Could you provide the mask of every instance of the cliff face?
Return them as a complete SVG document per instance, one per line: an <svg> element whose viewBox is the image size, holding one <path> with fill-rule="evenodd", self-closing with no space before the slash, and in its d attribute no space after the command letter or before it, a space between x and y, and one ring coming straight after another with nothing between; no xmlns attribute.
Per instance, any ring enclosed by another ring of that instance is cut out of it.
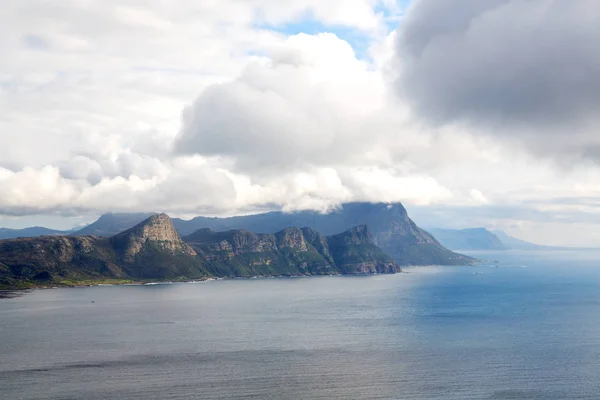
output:
<svg viewBox="0 0 600 400"><path fill-rule="evenodd" d="M279 248L289 248L298 251L307 251L307 245L306 241L302 232L299 228L289 228L275 234L277 240L277 244Z"/></svg>
<svg viewBox="0 0 600 400"><path fill-rule="evenodd" d="M223 232L216 232L205 228L183 239L208 260L208 268L216 276L231 276L306 275L333 274L337 272L333 267L331 262L320 254L304 237L302 230L295 228L289 228L273 234L257 234L241 230L234 230Z"/></svg>
<svg viewBox="0 0 600 400"><path fill-rule="evenodd" d="M248 254L268 252L274 251L277 247L276 240L272 235L256 234L241 230L235 230L224 232L216 232L209 229L202 229L186 237L185 241L189 243L195 250L199 254L208 260L215 261L226 261L235 257L243 256Z"/></svg>
<svg viewBox="0 0 600 400"><path fill-rule="evenodd" d="M195 256L196 252L183 241L174 227L169 216L165 214L156 214L134 227L112 237L110 240L114 247L120 250L126 262L133 262L138 255L143 251L145 247L152 245L172 254L180 253L186 255Z"/></svg>
<svg viewBox="0 0 600 400"><path fill-rule="evenodd" d="M136 226L108 239L111 246L117 254L120 263L124 265L129 275L139 279L197 278L206 275L206 271L203 266L203 259L197 256L196 251L184 242L175 229L169 216L165 214L156 214Z"/></svg>

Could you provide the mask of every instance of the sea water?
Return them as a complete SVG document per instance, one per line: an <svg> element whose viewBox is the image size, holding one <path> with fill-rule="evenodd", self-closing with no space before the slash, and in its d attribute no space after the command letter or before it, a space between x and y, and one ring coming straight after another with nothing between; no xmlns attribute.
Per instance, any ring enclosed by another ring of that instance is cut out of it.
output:
<svg viewBox="0 0 600 400"><path fill-rule="evenodd" d="M0 300L0 399L463 399L600 399L600 251L546 252L505 252L470 254L490 261L478 267L440 267L408 268L404 274L357 277L329 277L232 280L145 286L108 286L34 291L21 297Z"/></svg>

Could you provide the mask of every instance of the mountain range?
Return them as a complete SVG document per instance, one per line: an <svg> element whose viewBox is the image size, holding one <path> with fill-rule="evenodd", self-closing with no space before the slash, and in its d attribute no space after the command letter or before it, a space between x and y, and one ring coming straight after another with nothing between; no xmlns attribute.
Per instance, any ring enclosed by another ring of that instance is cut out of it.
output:
<svg viewBox="0 0 600 400"><path fill-rule="evenodd" d="M172 219L177 229L181 234L188 234L197 229L208 227L219 230L233 229L239 227L258 232L269 231L275 231L283 226L313 221L327 232L336 230L327 226L327 219L345 219L338 212L335 218L328 217L322 222L311 212L305 212L289 214L278 212L271 212L262 214L224 218L206 217L197 217L189 221L176 218ZM539 245L516 238L497 230L491 231L484 228L452 229L428 228L427 230L442 246L454 251L491 250L565 250L574 249L568 247ZM0 228L0 240L5 239L27 237L69 235L82 236L87 235L110 236L125 230L155 214L153 213L105 213L94 222L78 230L58 230L41 227L31 227L20 229ZM355 203L345 205L352 215L352 208L360 205ZM362 218L354 216L353 220L366 222L368 218ZM330 226L349 226L339 222Z"/></svg>
<svg viewBox="0 0 600 400"><path fill-rule="evenodd" d="M335 235L325 236L310 228L287 228L274 234L256 234L241 230L218 232L208 229L203 229L183 238L176 231L170 218L165 214L156 214L130 229L109 237L89 236L46 236L0 240L0 288L14 288L47 285L94 283L109 281L186 280L203 279L213 277L240 277L286 275L314 275L396 273L401 271L400 266L389 256L374 244L373 237L366 226L361 225Z"/></svg>
<svg viewBox="0 0 600 400"><path fill-rule="evenodd" d="M218 231L238 229L256 233L274 233L289 227L309 227L325 235L333 235L347 230L359 225L367 225L373 236L374 243L401 265L461 265L473 263L474 259L453 252L445 248L431 235L418 227L409 217L402 203L387 204L383 203L348 203L329 213L321 213L313 211L304 211L288 213L280 212L271 212L251 215L222 218L214 217L197 217L191 220L173 219L173 224L180 235L186 236L200 229L207 228ZM72 234L78 235L94 234L104 236L113 235L147 218L150 214L105 214L92 224Z"/></svg>
<svg viewBox="0 0 600 400"><path fill-rule="evenodd" d="M433 236L419 228L409 217L402 204L366 203L349 203L329 213L305 211L291 213L275 212L225 218L198 217L190 220L172 219L164 214L105 214L92 224L67 235L59 231L51 231L48 235L0 240L0 279L5 286L20 284L28 285L40 281L62 282L107 279L143 280L152 279L195 279L211 277L377 273L392 273L400 271L400 265L471 265L477 260L445 249Z"/></svg>

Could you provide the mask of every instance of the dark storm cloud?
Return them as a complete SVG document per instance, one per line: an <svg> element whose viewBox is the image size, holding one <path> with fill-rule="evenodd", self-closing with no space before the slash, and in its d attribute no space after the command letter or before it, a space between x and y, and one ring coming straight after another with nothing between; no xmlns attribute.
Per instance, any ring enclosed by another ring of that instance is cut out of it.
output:
<svg viewBox="0 0 600 400"><path fill-rule="evenodd" d="M538 134L537 130L563 135L571 135L581 131L587 131L586 137L578 139L576 146L583 148L587 143L590 129L596 129L600 110L600 0L565 0L415 0L399 28L396 50L400 75L397 88L409 101L418 115L436 124L459 121L500 130L508 134Z"/></svg>

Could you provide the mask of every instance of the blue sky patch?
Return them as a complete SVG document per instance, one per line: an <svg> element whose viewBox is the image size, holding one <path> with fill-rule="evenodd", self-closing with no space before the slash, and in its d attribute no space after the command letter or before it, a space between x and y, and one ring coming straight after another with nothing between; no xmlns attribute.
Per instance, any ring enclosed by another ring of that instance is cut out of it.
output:
<svg viewBox="0 0 600 400"><path fill-rule="evenodd" d="M41 36L33 34L28 34L22 37L22 42L28 49L37 50L47 50L51 48L51 44L48 40Z"/></svg>

